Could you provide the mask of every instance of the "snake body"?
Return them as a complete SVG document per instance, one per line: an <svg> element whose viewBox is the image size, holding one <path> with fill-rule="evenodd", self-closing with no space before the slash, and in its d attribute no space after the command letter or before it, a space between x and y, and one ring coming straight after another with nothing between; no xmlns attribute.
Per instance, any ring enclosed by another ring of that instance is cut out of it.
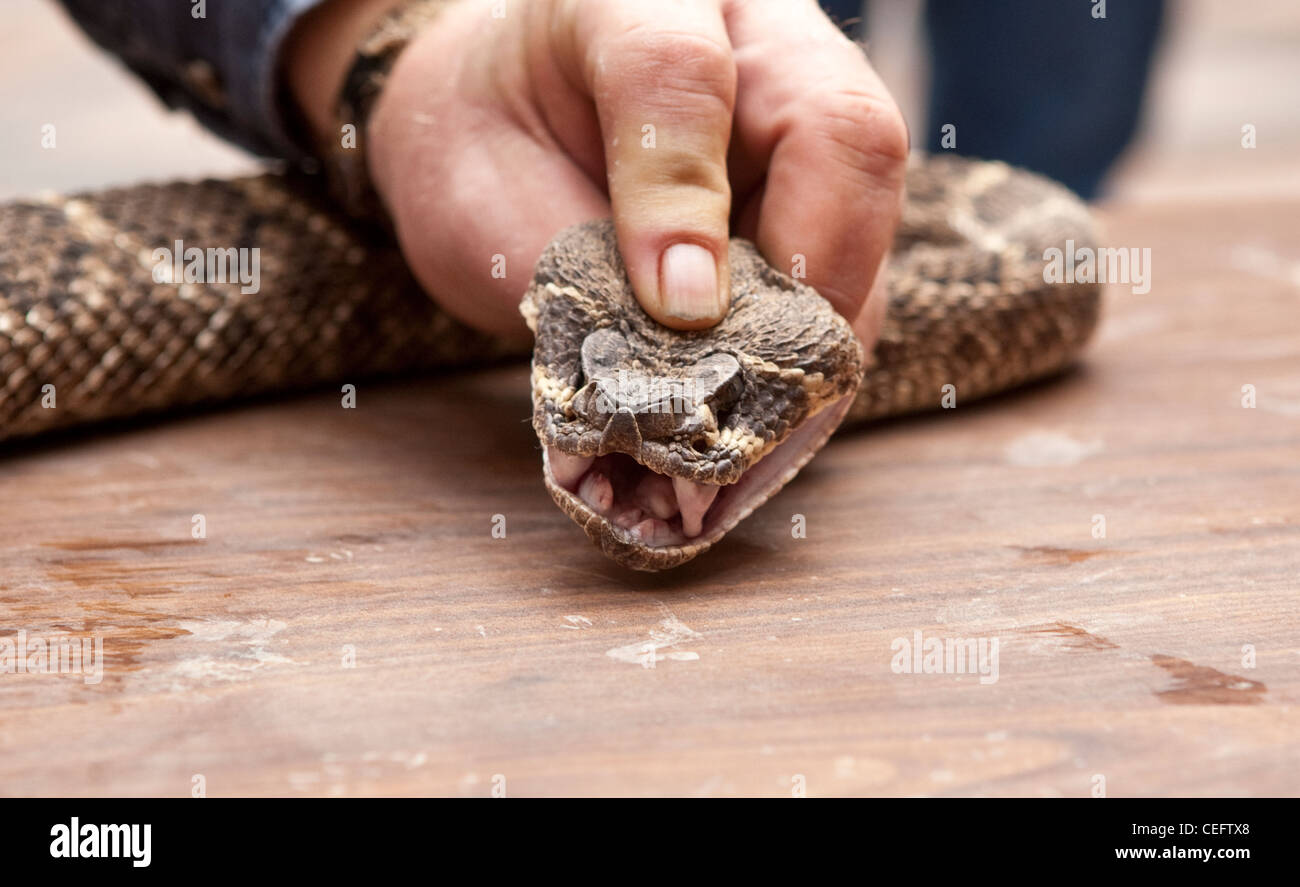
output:
<svg viewBox="0 0 1300 887"><path fill-rule="evenodd" d="M908 170L908 198L886 272L889 311L873 352L864 356L848 328L813 291L764 263L743 241L732 244L734 308L716 331L680 335L656 326L635 307L607 227L591 224L561 235L543 257L523 308L537 336L533 353L534 423L545 450L544 474L553 497L610 556L635 569L663 569L697 556L787 481L837 427L939 406L946 390L966 402L1057 372L1075 359L1097 323L1101 300L1096 284L1045 282L1043 250L1092 239L1087 208L1060 185L1002 164L942 156L919 161ZM0 208L0 441L84 423L382 374L465 366L525 355L526 351L471 330L445 314L420 290L386 233L353 223L318 195L324 190L310 177L266 175L242 179L153 184L9 203ZM661 528L645 508L635 521L586 502L578 488L598 466L625 457L637 464L607 468L614 482L663 486L645 470L668 479L682 506ZM258 248L261 289L247 293L238 278L179 280L159 267L159 248ZM690 384L666 417L647 405L646 388L620 393L610 386L629 375ZM697 515L684 503L708 484L751 491Z"/></svg>

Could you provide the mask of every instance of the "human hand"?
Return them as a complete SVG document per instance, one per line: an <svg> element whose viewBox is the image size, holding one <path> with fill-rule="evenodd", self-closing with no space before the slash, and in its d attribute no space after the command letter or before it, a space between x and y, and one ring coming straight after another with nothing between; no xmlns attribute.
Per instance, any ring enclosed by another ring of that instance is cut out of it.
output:
<svg viewBox="0 0 1300 887"><path fill-rule="evenodd" d="M628 276L645 311L669 327L704 328L723 318L729 303L726 243L731 231L754 240L771 265L798 273L852 321L869 347L884 303L873 295L871 312L862 310L893 233L901 205L907 134L900 113L858 47L842 35L811 0L540 0L506 3L504 18L492 17L492 3L458 0L401 53L370 119L367 144L369 168L415 276L447 311L476 327L503 335L524 335L517 307L538 256L557 231L595 217L613 215ZM335 138L332 100L348 66L365 20L392 0L334 1L307 18L292 44L288 79L318 137Z"/></svg>

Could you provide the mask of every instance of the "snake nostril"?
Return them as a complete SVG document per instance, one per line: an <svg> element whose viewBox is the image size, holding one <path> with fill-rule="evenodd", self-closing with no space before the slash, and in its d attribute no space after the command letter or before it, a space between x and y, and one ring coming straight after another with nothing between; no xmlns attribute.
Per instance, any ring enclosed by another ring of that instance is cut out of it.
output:
<svg viewBox="0 0 1300 887"><path fill-rule="evenodd" d="M704 438L700 437L692 441L691 446L692 450L698 453L703 454L708 452L710 448L708 441Z"/></svg>
<svg viewBox="0 0 1300 887"><path fill-rule="evenodd" d="M571 413L585 421L595 428L603 428L608 421L613 411L607 397L597 382L589 382L581 387L573 397L569 405Z"/></svg>
<svg viewBox="0 0 1300 887"><path fill-rule="evenodd" d="M603 428L598 452L601 456L613 451L633 455L640 451L643 439L636 417L630 409L620 408L609 417Z"/></svg>

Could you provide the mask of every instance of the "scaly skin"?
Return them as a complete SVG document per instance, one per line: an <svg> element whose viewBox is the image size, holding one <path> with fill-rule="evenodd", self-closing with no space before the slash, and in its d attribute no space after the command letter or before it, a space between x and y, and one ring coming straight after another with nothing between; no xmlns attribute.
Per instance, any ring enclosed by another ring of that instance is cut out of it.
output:
<svg viewBox="0 0 1300 887"><path fill-rule="evenodd" d="M552 496L610 556L634 569L663 569L696 557L775 492L820 448L842 416L845 425L939 406L944 385L953 385L963 403L1056 372L1075 360L1100 316L1097 285L1043 281L1043 250L1093 240L1087 210L1064 188L1000 164L941 157L918 163L908 174L909 197L886 275L889 309L879 342L864 361L845 323L815 294L766 265L742 242L733 246L733 287L738 294L728 319L713 331L671 335L637 314L600 225L573 229L541 261L525 310L535 322L548 310L565 320L539 325L534 357L535 423L543 443L574 458L619 451L670 478L723 486L700 534L649 545L598 513L543 468ZM324 190L316 181L265 175L249 179L149 185L4 205L0 214L0 441L78 424L385 373L479 364L523 354L447 317L415 282L383 233L355 225L315 195ZM239 282L155 281L153 251L179 241L196 248L259 248L260 290L243 294ZM616 380L620 368L692 384L678 412L599 410L594 393L576 401L588 372ZM611 327L620 337L594 339L584 368L582 346L598 327ZM573 254L576 237L591 254ZM560 435L552 417L568 416Z"/></svg>

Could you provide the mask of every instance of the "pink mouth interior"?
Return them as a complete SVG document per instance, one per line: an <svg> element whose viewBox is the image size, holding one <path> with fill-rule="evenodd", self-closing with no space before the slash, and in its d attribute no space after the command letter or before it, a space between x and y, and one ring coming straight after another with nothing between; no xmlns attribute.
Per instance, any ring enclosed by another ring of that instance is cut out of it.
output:
<svg viewBox="0 0 1300 887"><path fill-rule="evenodd" d="M658 474L625 454L612 454L596 457L575 457L548 446L544 468L556 484L582 501L588 508L626 533L628 540L654 548L684 545L694 541L715 541L794 476L833 432L851 402L851 396L817 414L743 474L735 483L724 486L699 484Z"/></svg>
<svg viewBox="0 0 1300 887"><path fill-rule="evenodd" d="M632 540L654 547L681 544L701 534L708 513L723 490L720 486L697 484L657 473L635 461L631 456L616 453L592 458L572 457L550 448L547 461L554 480L567 491L577 496L594 512L627 532Z"/></svg>

